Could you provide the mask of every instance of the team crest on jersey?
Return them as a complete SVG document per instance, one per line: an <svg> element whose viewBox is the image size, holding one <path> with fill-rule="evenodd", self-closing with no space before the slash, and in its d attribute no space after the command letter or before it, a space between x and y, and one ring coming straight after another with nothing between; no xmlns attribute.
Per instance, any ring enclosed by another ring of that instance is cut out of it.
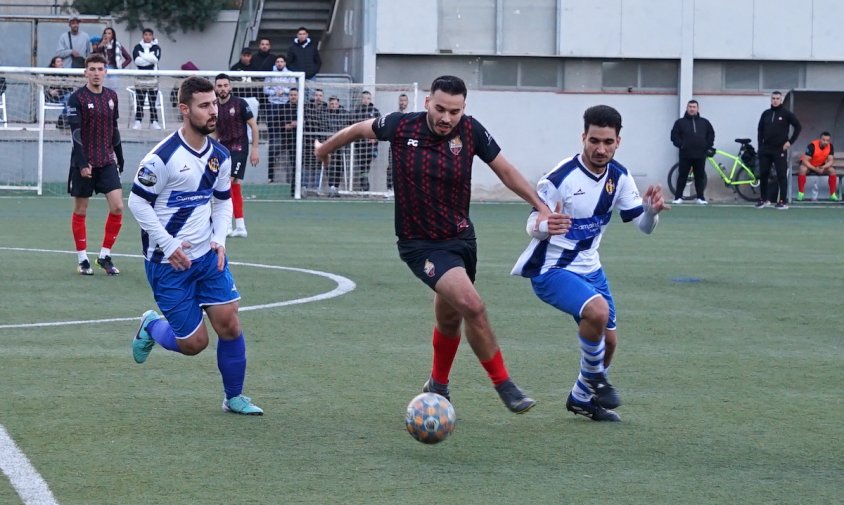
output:
<svg viewBox="0 0 844 505"><path fill-rule="evenodd" d="M615 189L615 185L612 179L608 179L605 186L606 192L611 195L613 194Z"/></svg>
<svg viewBox="0 0 844 505"><path fill-rule="evenodd" d="M430 260L426 259L424 266L424 273L429 277L433 277L436 275L435 266Z"/></svg>
<svg viewBox="0 0 844 505"><path fill-rule="evenodd" d="M218 172L219 168L219 162L218 158L215 156L209 159L208 163L208 167L211 172L216 173Z"/></svg>
<svg viewBox="0 0 844 505"><path fill-rule="evenodd" d="M462 148L462 142L459 136L455 136L455 137L449 140L449 148L453 155L457 155L461 152Z"/></svg>
<svg viewBox="0 0 844 505"><path fill-rule="evenodd" d="M229 110L229 112L231 116L235 116L236 112L236 110L234 106L232 106Z"/></svg>
<svg viewBox="0 0 844 505"><path fill-rule="evenodd" d="M115 105L113 100L109 98L108 105L110 109L110 110L114 110Z"/></svg>

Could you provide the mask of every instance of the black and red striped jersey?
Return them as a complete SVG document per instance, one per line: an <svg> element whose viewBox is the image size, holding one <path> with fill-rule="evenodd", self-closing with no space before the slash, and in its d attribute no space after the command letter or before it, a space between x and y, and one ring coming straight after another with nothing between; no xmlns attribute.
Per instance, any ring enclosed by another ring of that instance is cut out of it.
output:
<svg viewBox="0 0 844 505"><path fill-rule="evenodd" d="M473 228L469 216L469 208L471 197L471 178L474 155L488 164L498 156L500 148L492 136L477 120L470 116L464 116L448 136L441 136L432 132L428 125L426 112L402 113L395 112L380 118L373 123L373 129L378 139L391 142L391 152L393 163L393 179L395 195L395 231L399 239L447 240L471 233Z"/></svg>
<svg viewBox="0 0 844 505"><path fill-rule="evenodd" d="M231 96L229 100L224 104L219 104L217 122L216 127L218 139L231 153L240 152L248 153L249 148L249 143L247 131L247 121L254 116L247 102L242 98L235 96Z"/></svg>
<svg viewBox="0 0 844 505"><path fill-rule="evenodd" d="M81 140L74 139L71 157L71 164L76 167L83 167L89 164L93 167L103 167L117 162L113 146L114 133L117 129L118 114L118 97L116 92L104 86L101 93L94 93L84 85L72 93L67 102L67 109L68 121L74 134L78 131L81 136Z"/></svg>

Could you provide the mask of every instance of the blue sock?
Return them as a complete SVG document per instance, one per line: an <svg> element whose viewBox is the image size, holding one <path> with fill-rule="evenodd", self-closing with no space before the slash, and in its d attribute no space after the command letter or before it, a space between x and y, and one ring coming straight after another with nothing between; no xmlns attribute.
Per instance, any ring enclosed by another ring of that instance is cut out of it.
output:
<svg viewBox="0 0 844 505"><path fill-rule="evenodd" d="M177 344L175 335L169 323L166 319L161 318L153 321L147 325L146 330L150 335L154 341L164 348L171 351L181 352Z"/></svg>
<svg viewBox="0 0 844 505"><path fill-rule="evenodd" d="M604 374L603 362L605 350L605 338L602 336L599 342L592 342L578 335L578 338L581 350L581 368L579 376L572 389L572 394L576 400L583 402L588 402L592 396L592 392L587 383L587 379L592 379L600 377Z"/></svg>
<svg viewBox="0 0 844 505"><path fill-rule="evenodd" d="M217 356L218 368L221 374L223 384L226 398L227 399L240 395L242 392L246 369L247 362L245 341L242 331L238 338L231 340L218 339L217 352Z"/></svg>

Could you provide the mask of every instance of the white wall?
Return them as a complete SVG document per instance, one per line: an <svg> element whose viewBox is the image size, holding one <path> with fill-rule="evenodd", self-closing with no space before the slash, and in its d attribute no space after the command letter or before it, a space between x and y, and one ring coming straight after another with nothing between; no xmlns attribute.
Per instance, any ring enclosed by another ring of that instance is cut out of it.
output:
<svg viewBox="0 0 844 505"><path fill-rule="evenodd" d="M668 170L677 160L677 151L670 142L670 131L676 118L677 96L670 95L516 93L470 90L467 100L467 113L476 117L495 137L505 156L519 168L532 183L555 166L557 162L582 150L583 112L591 105L604 104L616 107L623 116L622 140L616 159L632 171L640 187L660 183L665 189ZM733 153L739 150L734 138L751 138L756 147L756 130L760 113L770 105L768 96L699 96L703 116L712 122L716 135L716 147ZM473 178L473 196L477 199L516 199L483 162L476 160ZM711 174L707 195L714 200L734 198ZM797 144L802 145L804 139L802 135Z"/></svg>
<svg viewBox="0 0 844 505"><path fill-rule="evenodd" d="M210 25L203 32L193 31L188 33L176 32L169 36L156 26L150 24L149 28L153 29L162 51L160 70L179 70L182 64L191 61L201 70L228 70L231 51L236 29L238 11L226 10L220 12L217 22ZM127 49L131 53L134 47L142 39L142 29L128 30L124 22L115 26L119 40ZM134 69L134 64L126 68Z"/></svg>

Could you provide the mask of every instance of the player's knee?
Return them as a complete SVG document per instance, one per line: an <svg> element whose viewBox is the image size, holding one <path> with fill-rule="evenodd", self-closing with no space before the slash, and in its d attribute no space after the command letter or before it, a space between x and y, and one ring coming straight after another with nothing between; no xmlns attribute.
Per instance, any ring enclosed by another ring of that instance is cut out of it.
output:
<svg viewBox="0 0 844 505"><path fill-rule="evenodd" d="M468 296L463 300L461 302L461 313L464 318L471 319L479 318L484 316L486 312L485 304L479 296L475 295L476 296Z"/></svg>
<svg viewBox="0 0 844 505"><path fill-rule="evenodd" d="M588 302L581 315L581 318L588 321L594 325L606 326L609 316L609 306L606 300L601 296L597 296Z"/></svg>
<svg viewBox="0 0 844 505"><path fill-rule="evenodd" d="M190 356L196 355L203 351L208 346L208 339L207 335L202 336L198 335L193 336L193 337L179 341L179 348L182 354Z"/></svg>

